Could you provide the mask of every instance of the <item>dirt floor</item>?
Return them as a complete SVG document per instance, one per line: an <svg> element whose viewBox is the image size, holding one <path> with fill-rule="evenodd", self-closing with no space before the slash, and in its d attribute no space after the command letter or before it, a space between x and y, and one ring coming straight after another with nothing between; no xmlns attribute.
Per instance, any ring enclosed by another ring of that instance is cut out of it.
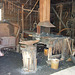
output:
<svg viewBox="0 0 75 75"><path fill-rule="evenodd" d="M37 68L38 67L36 72L35 73L31 73L29 74L25 73L22 69L22 55L19 53L14 52L10 51L1 51L4 52L4 56L2 57L0 57L0 75L49 75L59 71L67 68L70 67L74 66L75 64L74 64L71 62L61 61L59 64L59 69L57 70L51 69L51 66L49 65L47 65L46 60L47 62L47 58L46 55L45 57L43 53L38 53L37 56L37 66L38 64Z"/></svg>

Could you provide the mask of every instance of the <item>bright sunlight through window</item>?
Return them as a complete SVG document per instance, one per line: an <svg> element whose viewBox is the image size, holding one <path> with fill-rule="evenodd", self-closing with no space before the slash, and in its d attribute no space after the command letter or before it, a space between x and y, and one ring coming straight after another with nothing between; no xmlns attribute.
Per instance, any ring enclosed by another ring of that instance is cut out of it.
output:
<svg viewBox="0 0 75 75"><path fill-rule="evenodd" d="M1 20L1 8L0 10L0 22Z"/></svg>

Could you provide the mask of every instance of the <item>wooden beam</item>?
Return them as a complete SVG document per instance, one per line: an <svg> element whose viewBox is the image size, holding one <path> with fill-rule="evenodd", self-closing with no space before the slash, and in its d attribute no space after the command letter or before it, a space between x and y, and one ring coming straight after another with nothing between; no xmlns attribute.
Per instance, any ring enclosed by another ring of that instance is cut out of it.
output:
<svg viewBox="0 0 75 75"><path fill-rule="evenodd" d="M35 4L32 9L26 17L27 18L32 12L36 6L39 1L40 0L37 0Z"/></svg>
<svg viewBox="0 0 75 75"><path fill-rule="evenodd" d="M3 9L2 14L2 21L4 18L4 10L5 12L4 8L5 10L5 5L3 3L3 6L2 11Z"/></svg>
<svg viewBox="0 0 75 75"><path fill-rule="evenodd" d="M13 1L12 4L12 12L14 8L13 7Z"/></svg>
<svg viewBox="0 0 75 75"><path fill-rule="evenodd" d="M32 10L30 9L26 9L24 8L23 10L30 12ZM34 10L31 12L38 12L40 11Z"/></svg>
<svg viewBox="0 0 75 75"><path fill-rule="evenodd" d="M32 11L31 9L27 9L23 8L24 12L25 11L31 12L30 11L34 12L38 12L40 11L34 10ZM19 9L23 9L21 7L13 3L13 6L17 7ZM12 4L11 0L10 2L9 0L8 3Z"/></svg>
<svg viewBox="0 0 75 75"><path fill-rule="evenodd" d="M57 17L61 22L64 27L67 28L66 26L62 20L59 16L55 9L52 7L53 10Z"/></svg>
<svg viewBox="0 0 75 75"><path fill-rule="evenodd" d="M52 55L52 47L49 47L48 54L48 60L50 60L50 58Z"/></svg>

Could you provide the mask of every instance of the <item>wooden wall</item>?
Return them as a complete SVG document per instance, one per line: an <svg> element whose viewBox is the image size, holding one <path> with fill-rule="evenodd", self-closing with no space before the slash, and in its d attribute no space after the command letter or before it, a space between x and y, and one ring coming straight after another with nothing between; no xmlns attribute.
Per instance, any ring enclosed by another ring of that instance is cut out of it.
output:
<svg viewBox="0 0 75 75"><path fill-rule="evenodd" d="M14 27L12 26L7 23L0 23L0 37L6 37L14 35Z"/></svg>

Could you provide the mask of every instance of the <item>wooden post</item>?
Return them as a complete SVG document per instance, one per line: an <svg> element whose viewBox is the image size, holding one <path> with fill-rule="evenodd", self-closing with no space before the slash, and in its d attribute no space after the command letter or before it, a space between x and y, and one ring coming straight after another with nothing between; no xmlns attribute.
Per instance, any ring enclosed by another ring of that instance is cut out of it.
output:
<svg viewBox="0 0 75 75"><path fill-rule="evenodd" d="M48 60L50 60L50 58L52 55L52 47L49 47L48 54Z"/></svg>
<svg viewBox="0 0 75 75"><path fill-rule="evenodd" d="M10 1L9 3L9 13L10 11Z"/></svg>
<svg viewBox="0 0 75 75"><path fill-rule="evenodd" d="M63 39L63 43L61 56L61 60L64 60L65 59L66 49L66 39Z"/></svg>
<svg viewBox="0 0 75 75"><path fill-rule="evenodd" d="M72 31L72 37L75 41L75 30L74 32L75 25L74 27L75 23L75 21L72 26L73 30ZM72 0L72 13L75 13L75 4L74 0Z"/></svg>
<svg viewBox="0 0 75 75"><path fill-rule="evenodd" d="M37 26L37 33L40 34L41 33L41 29L40 31L41 27L39 26Z"/></svg>
<svg viewBox="0 0 75 75"><path fill-rule="evenodd" d="M35 67L35 71L37 68L37 60L36 58Z"/></svg>
<svg viewBox="0 0 75 75"><path fill-rule="evenodd" d="M75 12L75 4L74 0L72 0L72 12Z"/></svg>
<svg viewBox="0 0 75 75"><path fill-rule="evenodd" d="M60 19L62 19L62 12L63 6L64 5L60 4L60 10L59 8L60 15ZM59 33L61 30L61 24L62 24L60 20L59 22Z"/></svg>
<svg viewBox="0 0 75 75"><path fill-rule="evenodd" d="M16 12L16 9L14 5L14 13ZM15 15L16 14L14 14L14 15Z"/></svg>
<svg viewBox="0 0 75 75"><path fill-rule="evenodd" d="M8 15L9 13L9 1L8 3Z"/></svg>
<svg viewBox="0 0 75 75"><path fill-rule="evenodd" d="M23 35L24 27L24 12L23 8L24 10L24 5L22 5L22 37L23 39Z"/></svg>
<svg viewBox="0 0 75 75"><path fill-rule="evenodd" d="M19 33L18 36L16 38L16 44L18 47L19 39ZM18 22L17 23L19 28L18 29L19 31L20 26L19 25L19 8L18 11Z"/></svg>
<svg viewBox="0 0 75 75"><path fill-rule="evenodd" d="M32 17L30 13L30 31L32 29L31 18ZM32 2L33 1L30 0L30 3L29 3L31 7L31 1ZM30 10L31 8L30 6Z"/></svg>
<svg viewBox="0 0 75 75"><path fill-rule="evenodd" d="M28 58L28 73L30 69L30 58Z"/></svg>
<svg viewBox="0 0 75 75"><path fill-rule="evenodd" d="M12 12L13 10L13 1L12 3Z"/></svg>
<svg viewBox="0 0 75 75"><path fill-rule="evenodd" d="M18 26L19 24L19 8L18 10Z"/></svg>
<svg viewBox="0 0 75 75"><path fill-rule="evenodd" d="M3 11L1 11L2 13L1 17L2 15L1 20L5 19L4 18L4 7L5 9L5 7L3 2L3 7L2 9Z"/></svg>
<svg viewBox="0 0 75 75"><path fill-rule="evenodd" d="M6 4L6 0L5 0L5 4Z"/></svg>

